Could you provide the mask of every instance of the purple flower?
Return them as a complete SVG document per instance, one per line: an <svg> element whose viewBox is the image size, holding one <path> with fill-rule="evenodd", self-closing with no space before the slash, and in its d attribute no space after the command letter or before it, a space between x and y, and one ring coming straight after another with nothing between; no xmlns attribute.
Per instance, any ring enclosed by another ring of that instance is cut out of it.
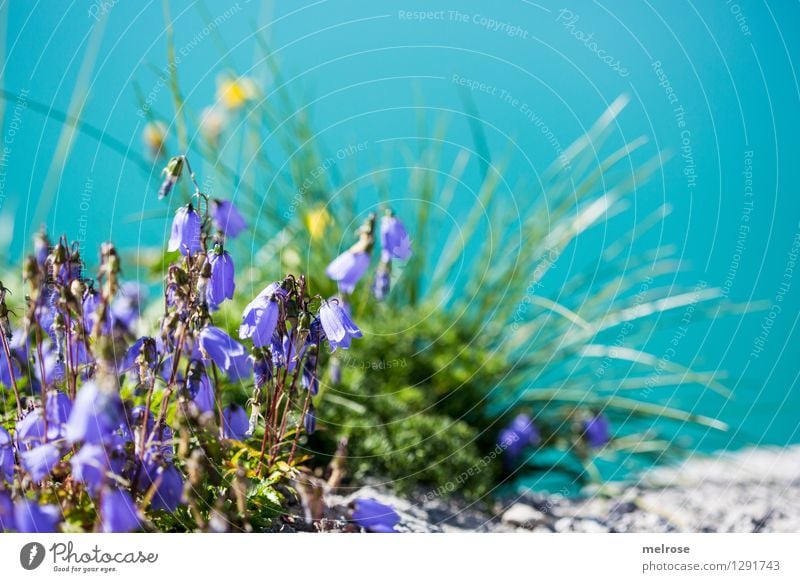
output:
<svg viewBox="0 0 800 582"><path fill-rule="evenodd" d="M316 430L316 415L314 406L311 404L304 418L304 427L307 434L313 434Z"/></svg>
<svg viewBox="0 0 800 582"><path fill-rule="evenodd" d="M226 250L219 251L216 249L207 255L211 268L211 273L210 282L207 288L207 299L212 308L216 309L225 299L233 299L235 285L234 274L234 263L230 254Z"/></svg>
<svg viewBox="0 0 800 582"><path fill-rule="evenodd" d="M169 512L174 512L183 500L183 480L180 472L171 464L160 465L156 464L148 464L142 474L141 488L146 491L155 484L155 492L151 501L150 507L155 510L163 510Z"/></svg>
<svg viewBox="0 0 800 582"><path fill-rule="evenodd" d="M110 438L120 423L121 411L121 402L117 393L113 392L109 393L101 390L93 381L87 381L82 387L78 393L66 426L65 436L72 444L81 441L95 443L100 443Z"/></svg>
<svg viewBox="0 0 800 582"><path fill-rule="evenodd" d="M385 260L396 259L405 260L411 257L411 243L410 238L403 224L393 214L388 214L382 218L380 228L382 255Z"/></svg>
<svg viewBox="0 0 800 582"><path fill-rule="evenodd" d="M319 313L319 317L324 331L333 351L340 347L344 349L349 348L352 338L358 338L363 336L358 327L353 323L346 311L336 299L328 301L323 301Z"/></svg>
<svg viewBox="0 0 800 582"><path fill-rule="evenodd" d="M164 179L159 189L158 196L159 200L160 200L168 196L176 183L182 172L184 161L183 156L171 157L166 167L162 171L162 175L164 175Z"/></svg>
<svg viewBox="0 0 800 582"><path fill-rule="evenodd" d="M218 230L223 232L226 237L233 238L237 237L247 226L245 221L235 206L229 200L216 199L211 200L211 217L214 227Z"/></svg>
<svg viewBox="0 0 800 582"><path fill-rule="evenodd" d="M213 326L207 326L200 331L199 338L199 344L202 351L218 366L232 377L239 378L248 365L248 355L243 345L235 341L222 330Z"/></svg>
<svg viewBox="0 0 800 582"><path fill-rule="evenodd" d="M245 409L234 403L223 410L223 434L224 438L239 440L244 439L249 427L249 422Z"/></svg>
<svg viewBox="0 0 800 582"><path fill-rule="evenodd" d="M47 443L20 454L21 465L31 476L34 481L40 481L50 474L55 466L59 461L62 455L58 446Z"/></svg>
<svg viewBox="0 0 800 582"><path fill-rule="evenodd" d="M15 503L14 510L14 518L13 522L17 531L21 533L54 533L57 525L61 518L61 511L59 507L54 505L40 505L34 501L23 499Z"/></svg>
<svg viewBox="0 0 800 582"><path fill-rule="evenodd" d="M119 298L118 296L111 305L111 312L114 321L124 326L127 330L131 329L133 325L139 317L144 293L143 289L135 282L126 282L121 285Z"/></svg>
<svg viewBox="0 0 800 582"><path fill-rule="evenodd" d="M373 296L379 301L384 300L390 289L391 276L390 267L390 263L381 262L376 273L372 288Z"/></svg>
<svg viewBox="0 0 800 582"><path fill-rule="evenodd" d="M0 425L0 482L5 481L12 482L14 477L14 451L12 441L8 432Z"/></svg>
<svg viewBox="0 0 800 582"><path fill-rule="evenodd" d="M136 340L132 346L127 351L120 367L119 372L125 372L138 365L144 365L145 368L153 370L158 362L158 353L156 341L152 338L144 336Z"/></svg>
<svg viewBox="0 0 800 582"><path fill-rule="evenodd" d="M41 408L35 408L26 414L21 420L16 423L15 434L17 445L20 450L26 450L45 442L45 426L43 414Z"/></svg>
<svg viewBox="0 0 800 582"><path fill-rule="evenodd" d="M55 440L64 437L64 428L72 409L72 401L65 393L56 391L50 391L47 396L47 423L48 421L47 435L48 439Z"/></svg>
<svg viewBox="0 0 800 582"><path fill-rule="evenodd" d="M202 413L213 412L215 404L214 393L209 377L203 371L196 374L191 374L188 380L187 385L188 390L191 397L200 412Z"/></svg>
<svg viewBox="0 0 800 582"><path fill-rule="evenodd" d="M400 521L400 517L390 505L383 504L371 498L355 499L352 515L352 520L369 531L376 533L390 533L395 532L394 526Z"/></svg>
<svg viewBox="0 0 800 582"><path fill-rule="evenodd" d="M326 269L327 276L332 280L338 282L341 293L352 293L356 284L368 269L370 261L370 257L368 252L347 250L331 262Z"/></svg>
<svg viewBox="0 0 800 582"><path fill-rule="evenodd" d="M515 461L522 453L527 446L535 446L540 442L541 438L538 428L534 425L532 420L527 414L518 414L508 426L499 432L498 444L505 448L505 452L509 461Z"/></svg>
<svg viewBox="0 0 800 582"><path fill-rule="evenodd" d="M12 385L11 377L9 369L9 361L4 350L0 350L0 385L8 387ZM15 378L20 378L20 373L19 368L14 358L12 356L11 363L11 369L13 371Z"/></svg>
<svg viewBox="0 0 800 582"><path fill-rule="evenodd" d="M101 531L104 533L120 533L129 532L139 527L141 522L135 505L130 495L125 491L114 488L106 488L101 495L99 515L100 513Z"/></svg>
<svg viewBox="0 0 800 582"><path fill-rule="evenodd" d="M70 461L72 469L72 476L76 481L84 483L88 491L93 494L97 491L104 482L106 477L106 473L109 469L110 465L109 455L104 446L88 443L83 445Z"/></svg>
<svg viewBox="0 0 800 582"><path fill-rule="evenodd" d="M594 448L599 448L610 442L610 425L607 418L602 414L596 414L584 422L584 434L590 446Z"/></svg>
<svg viewBox="0 0 800 582"><path fill-rule="evenodd" d="M0 532L2 532L15 529L14 518L14 506L11 500L10 494L5 489L0 489Z"/></svg>
<svg viewBox="0 0 800 582"><path fill-rule="evenodd" d="M254 299L248 304L243 313L243 317L239 332L240 339L252 338L255 347L262 347L270 343L277 325L280 312L279 296L285 296L285 292L278 282L270 284Z"/></svg>
<svg viewBox="0 0 800 582"><path fill-rule="evenodd" d="M201 228L201 219L190 203L189 205L178 208L172 224L171 236L168 245L168 251L180 250L183 255L188 255L201 250L200 240Z"/></svg>

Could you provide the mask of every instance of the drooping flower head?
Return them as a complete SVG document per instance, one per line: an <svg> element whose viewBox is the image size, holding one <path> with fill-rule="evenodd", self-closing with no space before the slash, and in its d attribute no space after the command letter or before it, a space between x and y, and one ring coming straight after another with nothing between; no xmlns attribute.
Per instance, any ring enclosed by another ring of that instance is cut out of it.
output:
<svg viewBox="0 0 800 582"><path fill-rule="evenodd" d="M370 257L374 243L374 229L376 217L372 213L358 230L359 241L332 261L326 268L326 275L332 280L337 282L342 293L352 293L356 284L368 269L370 262Z"/></svg>
<svg viewBox="0 0 800 582"><path fill-rule="evenodd" d="M179 208L176 212L172 225L171 236L168 245L168 251L174 251L178 250L185 255L189 255L201 250L200 237L202 220L191 204Z"/></svg>
<svg viewBox="0 0 800 582"><path fill-rule="evenodd" d="M511 462L516 461L522 453L526 447L538 445L541 440L540 432L531 419L527 414L518 414L507 427L500 431L498 439L498 444L505 449L506 458Z"/></svg>
<svg viewBox="0 0 800 582"><path fill-rule="evenodd" d="M15 530L20 533L55 533L57 524L61 521L61 509L55 505L40 505L35 501L25 499L21 499L14 504L14 515L13 522Z"/></svg>
<svg viewBox="0 0 800 582"><path fill-rule="evenodd" d="M122 405L118 393L112 390L103 390L93 381L87 381L81 388L78 393L67 423L65 429L65 435L68 441L72 443L80 442L101 443L111 438L120 423L122 415Z"/></svg>
<svg viewBox="0 0 800 582"><path fill-rule="evenodd" d="M4 481L12 482L14 475L14 450L11 437L7 431L0 425L0 484Z"/></svg>
<svg viewBox="0 0 800 582"><path fill-rule="evenodd" d="M238 236L247 226L246 222L234 204L228 200L220 199L212 199L210 202L210 213L213 226L227 237L232 239Z"/></svg>
<svg viewBox="0 0 800 582"><path fill-rule="evenodd" d="M357 283L368 269L370 262L370 257L368 253L364 251L359 251L347 250L331 262L326 269L327 276L332 280L337 282L342 293L352 293Z"/></svg>
<svg viewBox="0 0 800 582"><path fill-rule="evenodd" d="M70 461L73 479L84 484L89 492L93 494L101 487L105 480L107 472L110 466L109 454L104 446L96 444L87 443L80 447L76 454L71 457Z"/></svg>
<svg viewBox="0 0 800 582"><path fill-rule="evenodd" d="M597 413L584 421L584 436L591 447L596 448L602 447L610 441L610 425L608 419L603 414Z"/></svg>
<svg viewBox="0 0 800 582"><path fill-rule="evenodd" d="M210 266L210 280L207 290L207 300L212 309L218 308L221 303L227 299L233 299L235 284L234 262L230 254L217 245L213 251L209 253L208 258Z"/></svg>
<svg viewBox="0 0 800 582"><path fill-rule="evenodd" d="M249 375L252 365L249 360L249 356L243 345L233 339L221 329L213 326L207 326L199 332L199 342L200 348L211 360L231 377L237 380L244 375Z"/></svg>
<svg viewBox="0 0 800 582"><path fill-rule="evenodd" d="M101 495L100 509L99 513L100 517L101 529L102 533L122 533L129 532L139 527L141 523L137 508L128 492L115 488L108 487L104 489Z"/></svg>
<svg viewBox="0 0 800 582"><path fill-rule="evenodd" d="M158 196L159 199L165 199L170 193L182 172L184 161L183 156L177 156L170 159L167 165L162 171L164 179L159 189Z"/></svg>
<svg viewBox="0 0 800 582"><path fill-rule="evenodd" d="M231 439L240 440L244 439L249 427L249 421L245 409L234 403L223 410L223 437Z"/></svg>
<svg viewBox="0 0 800 582"><path fill-rule="evenodd" d="M396 259L401 260L407 260L411 255L411 243L410 238L402 222L390 211L381 220L380 232L381 240L382 254L386 260Z"/></svg>
<svg viewBox="0 0 800 582"><path fill-rule="evenodd" d="M362 337L362 333L358 327L353 323L345 309L338 299L334 299L327 301L323 301L320 308L319 317L323 329L333 351L340 347L346 350L350 346L352 339Z"/></svg>
<svg viewBox="0 0 800 582"><path fill-rule="evenodd" d="M313 404L311 404L304 418L304 427L307 434L312 435L316 430L316 412Z"/></svg>
<svg viewBox="0 0 800 582"><path fill-rule="evenodd" d="M253 344L257 347L263 347L271 343L277 324L280 312L280 300L286 296L286 292L277 281L269 285L245 307L239 331L240 339L252 338Z"/></svg>
<svg viewBox="0 0 800 582"><path fill-rule="evenodd" d="M393 527L401 520L396 511L389 505L381 503L374 499L370 498L361 498L354 501L354 507L352 513L352 520L360 526L374 533L392 533L397 531Z"/></svg>
<svg viewBox="0 0 800 582"><path fill-rule="evenodd" d="M59 461L61 457L61 452L59 446L49 443L45 443L20 454L20 461L22 466L30 475L34 481L40 481L50 474L55 466Z"/></svg>

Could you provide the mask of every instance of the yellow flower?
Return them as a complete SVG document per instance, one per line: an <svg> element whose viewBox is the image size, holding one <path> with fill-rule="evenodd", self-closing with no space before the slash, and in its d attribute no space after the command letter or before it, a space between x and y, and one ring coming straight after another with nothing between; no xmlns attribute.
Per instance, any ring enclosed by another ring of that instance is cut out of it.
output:
<svg viewBox="0 0 800 582"><path fill-rule="evenodd" d="M307 213L305 217L305 223L312 240L318 240L324 235L328 225L333 221L331 216L325 207L321 207Z"/></svg>
<svg viewBox="0 0 800 582"><path fill-rule="evenodd" d="M237 79L223 78L218 79L217 86L217 98L222 105L227 109L232 110L238 110L255 97L257 93L256 85L252 79L245 77L241 77Z"/></svg>
<svg viewBox="0 0 800 582"><path fill-rule="evenodd" d="M153 155L157 155L160 153L166 138L167 128L165 124L159 121L147 123L145 126L142 133L142 138L145 146L150 150Z"/></svg>

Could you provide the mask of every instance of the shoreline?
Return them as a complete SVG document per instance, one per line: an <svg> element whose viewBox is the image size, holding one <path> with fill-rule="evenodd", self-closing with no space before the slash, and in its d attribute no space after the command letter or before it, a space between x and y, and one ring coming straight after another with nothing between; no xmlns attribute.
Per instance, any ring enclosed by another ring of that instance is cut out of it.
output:
<svg viewBox="0 0 800 582"><path fill-rule="evenodd" d="M579 532L587 533L746 532L800 532L800 445L786 448L760 447L706 457L694 457L677 466L657 468L645 473L636 484L608 484L601 492L568 498L561 496L530 492L484 504L469 504L457 499L401 498L382 486L367 485L347 495L325 494L326 504L336 516L343 515L349 502L357 498L371 497L394 507L402 519L396 529L402 532L527 532L546 533Z"/></svg>

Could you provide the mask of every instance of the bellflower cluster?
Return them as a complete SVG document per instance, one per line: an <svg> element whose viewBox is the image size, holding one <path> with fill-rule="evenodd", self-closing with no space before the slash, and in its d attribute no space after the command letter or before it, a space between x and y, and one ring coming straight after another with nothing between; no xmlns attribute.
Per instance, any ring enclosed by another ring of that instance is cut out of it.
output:
<svg viewBox="0 0 800 582"><path fill-rule="evenodd" d="M110 243L101 244L97 272L88 276L78 245L61 238L53 245L40 233L23 270L26 290L20 328L13 328L7 290L0 282L0 385L14 394L0 430L0 530L27 532L71 531L128 532L162 523L208 531L218 529L221 514L245 527L248 480L262 478L277 467L293 466L298 445L317 429L318 417L314 402L325 353L350 347L352 339L362 335L340 298L324 299L310 293L305 277L290 275L265 287L245 308L236 340L213 315L237 293L234 259L225 244L246 227L241 215L228 200L210 200L200 192L186 156L170 159L158 196L167 197L182 175L188 174L196 190L190 202L176 209L167 250L180 252L166 268L158 323L142 321L143 288L121 279L122 267L116 248ZM241 396L252 385L249 399Z"/></svg>

